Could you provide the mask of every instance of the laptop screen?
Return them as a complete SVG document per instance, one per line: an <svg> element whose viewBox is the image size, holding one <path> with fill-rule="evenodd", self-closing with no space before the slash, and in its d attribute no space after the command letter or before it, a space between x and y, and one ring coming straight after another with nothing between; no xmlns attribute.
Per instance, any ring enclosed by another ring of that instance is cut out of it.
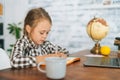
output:
<svg viewBox="0 0 120 80"><path fill-rule="evenodd" d="M116 58L104 57L85 57L87 58L85 62L84 61L84 66L88 66L101 67L107 67L116 68L120 68L120 58Z"/></svg>

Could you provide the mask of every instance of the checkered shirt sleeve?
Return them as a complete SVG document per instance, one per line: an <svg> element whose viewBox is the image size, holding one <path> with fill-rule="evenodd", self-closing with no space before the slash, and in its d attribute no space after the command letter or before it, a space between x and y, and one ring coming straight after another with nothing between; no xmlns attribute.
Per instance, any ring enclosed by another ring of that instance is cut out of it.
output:
<svg viewBox="0 0 120 80"><path fill-rule="evenodd" d="M28 44L27 43L25 43L24 38L22 42L21 40L18 40L18 42L15 45L13 50L12 53L11 53L12 55L11 55L11 64L14 68L26 68L26 67L33 67L36 66L36 59L35 56L29 55L29 53L26 53L27 52L26 50L28 49L25 49L27 47ZM29 52L29 51L28 52Z"/></svg>
<svg viewBox="0 0 120 80"><path fill-rule="evenodd" d="M54 44L48 41L45 41L41 46L41 51L42 49L41 53L42 55L45 54L52 54L56 52L56 48L57 46L57 51L61 53L63 53L69 55L69 53L66 48L62 48L62 47Z"/></svg>

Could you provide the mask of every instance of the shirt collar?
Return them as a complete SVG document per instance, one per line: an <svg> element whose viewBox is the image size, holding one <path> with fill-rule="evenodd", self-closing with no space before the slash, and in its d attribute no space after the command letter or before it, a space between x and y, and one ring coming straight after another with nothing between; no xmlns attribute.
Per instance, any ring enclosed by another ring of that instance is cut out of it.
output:
<svg viewBox="0 0 120 80"><path fill-rule="evenodd" d="M34 43L27 35L22 36L24 37L26 41L29 45L29 47L34 48L38 48L39 46Z"/></svg>

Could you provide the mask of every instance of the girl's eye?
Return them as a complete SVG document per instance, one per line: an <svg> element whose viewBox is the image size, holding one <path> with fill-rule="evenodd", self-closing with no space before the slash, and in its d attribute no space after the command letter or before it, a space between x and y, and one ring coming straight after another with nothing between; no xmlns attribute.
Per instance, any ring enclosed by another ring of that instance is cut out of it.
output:
<svg viewBox="0 0 120 80"><path fill-rule="evenodd" d="M49 32L40 32L41 35L45 34L49 34Z"/></svg>
<svg viewBox="0 0 120 80"><path fill-rule="evenodd" d="M40 32L40 34L44 34L44 32Z"/></svg>
<svg viewBox="0 0 120 80"><path fill-rule="evenodd" d="M46 32L46 34L49 34L49 32Z"/></svg>

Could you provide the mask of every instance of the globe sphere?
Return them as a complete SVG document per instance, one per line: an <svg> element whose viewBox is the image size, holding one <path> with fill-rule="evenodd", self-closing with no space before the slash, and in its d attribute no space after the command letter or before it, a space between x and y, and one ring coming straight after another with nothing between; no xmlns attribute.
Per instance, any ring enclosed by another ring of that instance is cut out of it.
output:
<svg viewBox="0 0 120 80"><path fill-rule="evenodd" d="M87 26L87 34L95 41L99 41L105 37L108 33L109 29L109 27L106 21L102 18L92 18L94 19L90 20Z"/></svg>

